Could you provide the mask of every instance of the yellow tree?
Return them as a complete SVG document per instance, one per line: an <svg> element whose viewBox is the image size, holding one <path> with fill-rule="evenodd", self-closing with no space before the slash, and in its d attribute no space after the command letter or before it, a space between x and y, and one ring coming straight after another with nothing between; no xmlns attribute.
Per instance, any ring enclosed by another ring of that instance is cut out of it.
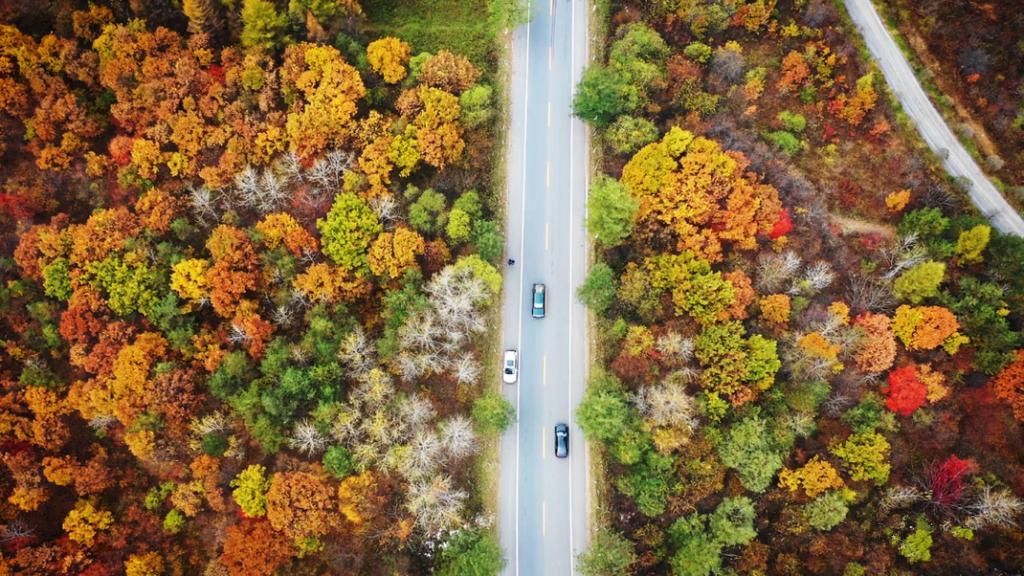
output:
<svg viewBox="0 0 1024 576"><path fill-rule="evenodd" d="M386 83L393 84L399 82L406 76L407 72L405 65L409 58L411 49L407 43L395 37L386 37L371 42L367 47L367 59L372 69L381 75Z"/></svg>
<svg viewBox="0 0 1024 576"><path fill-rule="evenodd" d="M690 250L703 259L714 263L721 260L726 242L737 250L751 250L757 247L757 236L770 233L782 210L776 189L760 181L756 174L747 171L748 159L738 152L724 151L713 141L674 127L660 141L644 146L624 167L621 181L639 204L636 216L638 234L648 240L674 238L677 250Z"/></svg>
<svg viewBox="0 0 1024 576"><path fill-rule="evenodd" d="M459 158L465 147L459 120L461 109L458 98L452 94L436 88L423 86L418 89L419 111L412 123L416 130L416 142L423 160L438 169L442 169Z"/></svg>
<svg viewBox="0 0 1024 576"><path fill-rule="evenodd" d="M282 86L286 99L291 101L286 127L292 149L303 157L309 158L330 147L340 146L348 134L352 119L356 114L358 100L364 96L366 91L357 70L347 63L338 50L330 46L302 43L287 47L281 72Z"/></svg>
<svg viewBox="0 0 1024 576"><path fill-rule="evenodd" d="M378 236L370 247L369 258L369 265L372 272L378 276L386 276L392 279L398 278L406 269L416 266L416 257L422 255L425 249L425 242L422 236L416 232L406 227L399 227L393 232L385 232Z"/></svg>
<svg viewBox="0 0 1024 576"><path fill-rule="evenodd" d="M308 472L285 472L274 475L266 498L267 518L274 529L281 531L294 539L307 538L317 538L327 533L334 524L336 507L333 490L324 474Z"/></svg>

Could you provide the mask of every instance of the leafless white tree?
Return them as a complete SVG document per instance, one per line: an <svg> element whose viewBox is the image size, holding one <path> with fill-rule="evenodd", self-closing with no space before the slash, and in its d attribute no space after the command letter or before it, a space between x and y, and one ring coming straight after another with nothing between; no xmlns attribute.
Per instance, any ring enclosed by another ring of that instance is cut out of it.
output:
<svg viewBox="0 0 1024 576"><path fill-rule="evenodd" d="M342 340L337 356L341 363L358 376L365 374L376 365L375 349L366 336L362 328L358 326Z"/></svg>
<svg viewBox="0 0 1024 576"><path fill-rule="evenodd" d="M890 284L864 275L851 276L847 293L851 307L856 310L880 312L887 312L891 310L895 303Z"/></svg>
<svg viewBox="0 0 1024 576"><path fill-rule="evenodd" d="M681 383L667 381L659 384L642 386L635 396L635 403L638 409L653 426L677 428L691 433L698 425L696 402Z"/></svg>
<svg viewBox="0 0 1024 576"><path fill-rule="evenodd" d="M432 475L439 465L442 454L443 444L437 433L431 430L420 430L413 438L409 445L409 452L405 468L399 471L409 480L424 478Z"/></svg>
<svg viewBox="0 0 1024 576"><path fill-rule="evenodd" d="M189 198L191 207L194 215L197 221L204 225L209 222L214 222L220 217L216 208L216 202L213 194L207 187L201 186L199 187L191 187L189 190Z"/></svg>
<svg viewBox="0 0 1024 576"><path fill-rule="evenodd" d="M454 488L451 478L446 475L437 475L429 479L417 481L410 484L406 505L407 510L413 515L417 524L426 535L435 537L461 524L464 504L467 494L463 491Z"/></svg>
<svg viewBox="0 0 1024 576"><path fill-rule="evenodd" d="M794 251L787 251L781 254L767 253L761 255L758 260L756 285L759 291L763 293L775 293L781 291L790 280L798 271L802 263L800 258Z"/></svg>
<svg viewBox="0 0 1024 576"><path fill-rule="evenodd" d="M250 338L246 331L243 327L236 324L232 324L229 331L228 340L234 344L243 344L249 341Z"/></svg>
<svg viewBox="0 0 1024 576"><path fill-rule="evenodd" d="M403 431L407 431L411 433L422 429L430 423L435 417L436 413L429 400L420 394L405 395L398 401L398 421Z"/></svg>
<svg viewBox="0 0 1024 576"><path fill-rule="evenodd" d="M996 490L986 484L978 494L977 498L967 506L970 514L965 524L970 528L977 530L988 528L1017 528L1017 518L1024 510L1024 501L1005 489Z"/></svg>
<svg viewBox="0 0 1024 576"><path fill-rule="evenodd" d="M118 422L117 418L112 415L97 415L89 420L89 426L95 430L99 431L104 430Z"/></svg>
<svg viewBox="0 0 1024 576"><path fill-rule="evenodd" d="M481 370L479 364L471 352L465 352L452 359L451 365L451 369L457 381L461 384L468 385L473 384L478 380Z"/></svg>
<svg viewBox="0 0 1024 576"><path fill-rule="evenodd" d="M476 447L476 436L471 421L465 416L458 415L450 418L440 426L442 442L450 458L457 459L465 458L474 452Z"/></svg>
<svg viewBox="0 0 1024 576"><path fill-rule="evenodd" d="M376 214L386 229L391 230L397 222L401 221L401 215L399 211L399 205L393 195L388 194L372 198L369 202L370 207Z"/></svg>
<svg viewBox="0 0 1024 576"><path fill-rule="evenodd" d="M308 456L313 456L321 453L326 449L328 442L328 438L318 430L314 424L306 419L297 423L294 428L292 435L288 439L288 445L292 448Z"/></svg>
<svg viewBox="0 0 1024 576"><path fill-rule="evenodd" d="M683 336L677 332L670 331L663 334L657 339L655 347L663 358L680 365L689 362L692 358L694 347L692 339Z"/></svg>
<svg viewBox="0 0 1024 576"><path fill-rule="evenodd" d="M35 534L35 530L31 528L19 520L14 520L4 525L0 531L0 543L6 543L23 538L31 537Z"/></svg>
<svg viewBox="0 0 1024 576"><path fill-rule="evenodd" d="M927 248L919 244L916 233L911 233L897 238L894 243L880 251L881 258L887 269L883 276L887 280L891 280L904 271L927 260Z"/></svg>
<svg viewBox="0 0 1024 576"><path fill-rule="evenodd" d="M882 497L880 503L881 509L887 512L894 510L903 509L907 508L919 502L922 502L930 498L930 494L926 491L914 486L898 485L888 487Z"/></svg>

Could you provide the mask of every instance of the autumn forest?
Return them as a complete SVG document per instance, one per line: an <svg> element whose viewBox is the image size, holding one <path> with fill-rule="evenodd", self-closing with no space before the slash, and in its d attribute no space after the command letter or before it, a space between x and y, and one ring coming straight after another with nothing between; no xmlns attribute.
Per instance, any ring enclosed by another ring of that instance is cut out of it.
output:
<svg viewBox="0 0 1024 576"><path fill-rule="evenodd" d="M499 390L498 324L503 294L508 31L524 18L513 0L13 0L0 2L0 575L156 576L391 575L492 576L507 562L496 529L493 470L500 436L517 417ZM1024 564L1024 239L993 229L908 123L839 0L594 0L590 25L594 55L575 93L572 112L590 127L593 167L586 214L592 262L576 297L590 309L591 376L574 417L589 443L594 490L590 547L576 558L582 576L1020 574ZM878 0L894 25L931 50L939 85L966 101L1000 145L986 167L1018 206L1022 172L1024 47L1019 13L1002 20L1008 2ZM965 47L957 48L949 12L979 25Z"/></svg>

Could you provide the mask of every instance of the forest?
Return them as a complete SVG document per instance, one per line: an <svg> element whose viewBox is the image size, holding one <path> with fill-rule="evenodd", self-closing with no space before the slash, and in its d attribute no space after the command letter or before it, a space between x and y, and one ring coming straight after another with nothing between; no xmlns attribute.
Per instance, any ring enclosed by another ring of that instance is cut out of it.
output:
<svg viewBox="0 0 1024 576"><path fill-rule="evenodd" d="M0 574L106 576L328 574L494 574L503 564L482 469L493 456L494 439L513 417L511 406L486 384L496 381L489 322L501 292L501 196L494 169L500 103L498 34L513 13L502 0L405 2L401 11L344 0L133 0L36 2L17 0L0 5Z"/></svg>
<svg viewBox="0 0 1024 576"><path fill-rule="evenodd" d="M985 170L999 178L1005 190L1018 207L1024 204L1024 75L1024 18L1019 3L1012 0L978 2L963 0L942 0L924 3L893 0L877 4L906 41L906 45L926 69L920 73L943 94L953 99L966 110L968 121L959 118L952 124L967 141L975 141L976 154Z"/></svg>
<svg viewBox="0 0 1024 576"><path fill-rule="evenodd" d="M869 63L841 3L828 0L619 0L598 3L605 35L599 59L585 71L572 106L594 128L601 175L591 182L586 223L594 243L594 263L578 295L593 313L597 363L576 417L597 455L596 472L603 477L596 509L599 528L578 566L585 576L632 574L710 575L1017 574L1024 565L1024 451L1020 442L1024 420L1024 240L992 230L900 118L879 72ZM951 2L909 3L937 15ZM942 15L939 28L962 31L963 22Z"/></svg>

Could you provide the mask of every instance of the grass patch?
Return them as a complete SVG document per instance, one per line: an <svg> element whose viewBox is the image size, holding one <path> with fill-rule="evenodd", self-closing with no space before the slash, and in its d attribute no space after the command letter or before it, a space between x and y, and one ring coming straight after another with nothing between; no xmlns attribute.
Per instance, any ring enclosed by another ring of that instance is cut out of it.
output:
<svg viewBox="0 0 1024 576"><path fill-rule="evenodd" d="M415 54L422 51L435 53L443 48L464 55L480 68L489 72L493 71L497 56L495 34L489 23L487 0L393 0L369 3L363 7L370 21L369 32L377 36L397 36L410 43Z"/></svg>

